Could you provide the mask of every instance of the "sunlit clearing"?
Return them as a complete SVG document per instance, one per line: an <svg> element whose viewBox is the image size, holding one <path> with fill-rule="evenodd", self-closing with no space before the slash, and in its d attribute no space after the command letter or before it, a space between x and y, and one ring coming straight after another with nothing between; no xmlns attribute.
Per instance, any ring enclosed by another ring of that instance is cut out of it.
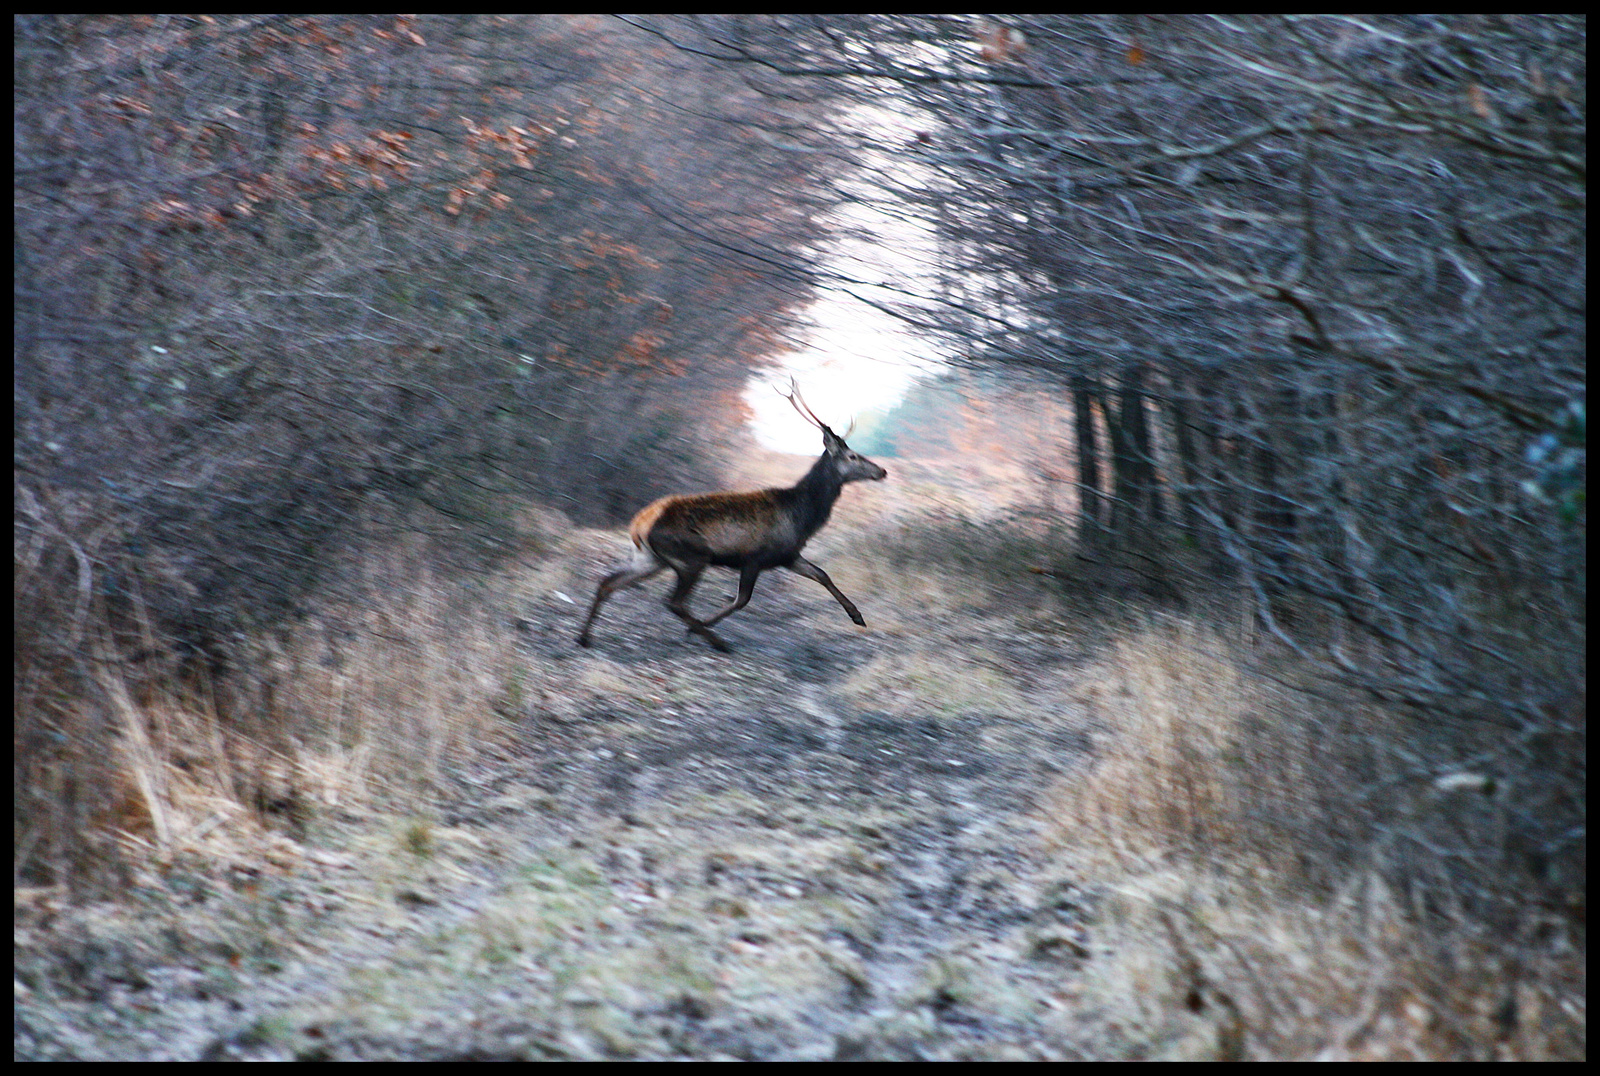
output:
<svg viewBox="0 0 1600 1076"><path fill-rule="evenodd" d="M753 413L752 426L758 440L768 448L799 454L814 454L821 449L818 432L801 418L774 386L787 389L789 377L793 375L805 401L821 419L842 434L853 418L871 410L886 411L895 407L917 377L937 368L935 360L917 355L889 318L846 298L824 300L812 309L819 322L811 348L777 358L773 369L752 375L744 393Z"/></svg>

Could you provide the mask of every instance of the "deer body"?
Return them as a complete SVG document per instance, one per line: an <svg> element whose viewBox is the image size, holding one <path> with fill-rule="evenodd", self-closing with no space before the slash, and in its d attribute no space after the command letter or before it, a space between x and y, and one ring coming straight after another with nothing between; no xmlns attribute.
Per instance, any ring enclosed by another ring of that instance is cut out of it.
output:
<svg viewBox="0 0 1600 1076"><path fill-rule="evenodd" d="M639 512L629 527L635 550L632 563L606 576L600 583L578 640L581 645L590 646L590 631L604 601L616 591L645 580L670 567L678 580L666 604L687 626L721 652L730 649L711 627L749 602L758 576L770 568L783 567L823 584L858 626L866 623L854 604L839 590L823 570L800 555L805 544L826 523L845 483L860 480L882 480L888 473L876 463L854 452L841 438L809 412L794 393L789 399L824 433L824 453L794 487L662 497ZM688 597L708 565L740 570L739 594L731 603L702 621L687 609Z"/></svg>

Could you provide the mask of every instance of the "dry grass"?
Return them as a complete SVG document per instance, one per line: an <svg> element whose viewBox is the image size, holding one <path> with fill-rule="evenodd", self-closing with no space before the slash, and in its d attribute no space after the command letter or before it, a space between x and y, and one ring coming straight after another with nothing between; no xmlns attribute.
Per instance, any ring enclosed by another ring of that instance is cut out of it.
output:
<svg viewBox="0 0 1600 1076"><path fill-rule="evenodd" d="M1402 780L1407 752L1401 723L1370 707L1321 705L1273 680L1248 673L1241 647L1195 624L1171 619L1125 632L1083 692L1101 730L1093 766L1061 784L1049 809L1057 847L1079 876L1102 885L1093 957L1084 965L1083 1000L1098 1014L1087 1049L1098 1056L1197 1058L1571 1059L1583 1056L1586 1021L1583 944L1567 924L1549 922L1514 939L1459 911L1472 903L1442 890L1437 875L1399 868L1389 836L1398 829L1426 832L1426 813L1450 811L1462 781L1408 789ZM1457 871L1455 887L1492 886L1492 855L1477 870Z"/></svg>
<svg viewBox="0 0 1600 1076"><path fill-rule="evenodd" d="M892 653L876 658L850 676L839 688L841 694L863 708L900 716L929 716L954 717L975 714L1021 714L1027 705L1009 677L997 668L1000 659L973 648L962 654L926 652Z"/></svg>
<svg viewBox="0 0 1600 1076"><path fill-rule="evenodd" d="M394 589L364 608L331 611L301 624L272 658L284 685L279 694L287 718L306 731L302 741L315 746L300 763L309 793L328 805L365 800L373 787L413 792L431 787L448 761L466 757L493 733L492 716L511 682L511 645L505 622L468 609L459 590L445 586L424 569L412 573L407 587Z"/></svg>
<svg viewBox="0 0 1600 1076"><path fill-rule="evenodd" d="M18 688L19 780L27 792L17 816L19 877L30 881L97 889L146 869L197 856L214 864L245 863L287 837L303 836L327 810L361 814L382 800L424 802L443 769L494 736L495 714L515 702L518 691L509 614L486 612L485 592L513 593L509 580L477 580L477 594L438 579L420 552L394 547L363 562L366 602L325 601L295 625L235 642L234 668L218 683L205 670L168 658L147 627L142 633L143 657L135 663L103 624L86 631L90 680L32 675Z"/></svg>

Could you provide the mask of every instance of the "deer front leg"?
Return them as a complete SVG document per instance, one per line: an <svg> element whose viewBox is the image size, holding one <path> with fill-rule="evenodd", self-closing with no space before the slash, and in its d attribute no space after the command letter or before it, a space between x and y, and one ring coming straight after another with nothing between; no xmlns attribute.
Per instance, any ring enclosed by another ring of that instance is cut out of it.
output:
<svg viewBox="0 0 1600 1076"><path fill-rule="evenodd" d="M763 569L747 566L741 570L738 593L733 601L703 622L705 626L709 627L742 608L750 601L756 581Z"/></svg>
<svg viewBox="0 0 1600 1076"><path fill-rule="evenodd" d="M788 567L798 574L822 584L837 600L855 624L865 626L865 621L856 606L839 590L825 571L818 566L798 555Z"/></svg>

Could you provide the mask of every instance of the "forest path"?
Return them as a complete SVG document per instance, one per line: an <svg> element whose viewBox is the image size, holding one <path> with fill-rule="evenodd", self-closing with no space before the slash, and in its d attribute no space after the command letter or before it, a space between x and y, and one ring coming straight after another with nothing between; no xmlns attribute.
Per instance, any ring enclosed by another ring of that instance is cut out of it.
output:
<svg viewBox="0 0 1600 1076"><path fill-rule="evenodd" d="M338 991L292 1022L322 1029L318 1057L679 1057L759 1059L1029 1059L1072 1056L1072 973L1088 952L1079 889L1049 854L1050 786L1086 756L1083 708L1070 697L1076 655L1060 634L1027 629L970 593L898 592L870 567L873 550L816 554L868 616L868 628L854 629L823 588L781 570L763 576L751 605L718 626L735 652L721 655L687 634L661 603L671 581L658 578L613 597L597 625L590 650L572 640L612 535L589 535L590 545L568 562L563 582L531 597L522 648L530 665L547 671L525 722L497 755L476 765L446 824L507 867L451 930L459 940L388 962L399 974L376 1006ZM732 595L733 575L708 572L693 606L705 610Z"/></svg>
<svg viewBox="0 0 1600 1076"><path fill-rule="evenodd" d="M869 626L856 629L821 586L781 570L763 575L751 604L718 627L735 652L721 655L686 633L661 603L670 581L659 577L611 599L586 650L573 639L596 578L624 541L616 532L574 531L546 556L518 595L518 655L528 673L495 743L453 773L439 815L348 840L319 880L300 876L236 914L253 922L279 915L268 975L240 962L223 985L202 958L147 971L130 1015L114 982L80 1027L21 1051L34 1056L362 1059L721 1058L754 1060L1033 1059L1077 1057L1074 977L1090 946L1081 891L1049 849L1051 786L1086 759L1089 729L1076 686L1085 653L1034 593L978 593L962 580L889 564L880 546L889 521L863 502L807 550L861 607ZM704 610L732 595L734 575L708 572L693 606ZM47 1032L19 1018L21 1039Z"/></svg>

